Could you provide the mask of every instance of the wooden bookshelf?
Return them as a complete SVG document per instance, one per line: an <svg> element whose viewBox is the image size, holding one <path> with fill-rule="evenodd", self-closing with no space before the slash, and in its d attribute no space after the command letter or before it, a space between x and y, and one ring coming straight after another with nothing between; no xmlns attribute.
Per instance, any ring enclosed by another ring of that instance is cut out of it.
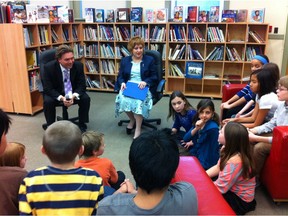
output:
<svg viewBox="0 0 288 216"><path fill-rule="evenodd" d="M64 43L74 48L74 53L77 48L79 50L77 58L81 60L82 56L81 51L81 46L82 41L81 28L81 24L77 23L69 24L71 23L59 24L48 23L40 24L0 24L0 44L1 48L0 61L0 87L0 107L4 109L7 112L33 115L43 109L43 100L41 90L39 60L39 55L42 51L56 47ZM74 27L79 34L78 38L73 37L73 29ZM52 40L53 33L57 38L57 40ZM64 39L64 30L68 38Z"/></svg>
<svg viewBox="0 0 288 216"><path fill-rule="evenodd" d="M74 49L75 59L83 62L85 75L91 83L87 82L87 89L94 91L114 91L113 85L117 78L121 59L127 51L127 43L132 36L138 35L144 38L145 44L145 49L156 49L162 54L163 66L165 70L165 94L169 94L176 90L181 90L187 96L222 98L222 85L227 82L236 83L246 83L250 74L250 61L251 57L247 51L265 53L268 40L268 24L244 23L194 23L190 22L184 23L132 23L115 23L72 23L4 24L0 25L0 44L2 48L0 55L0 106L7 112L33 114L43 109L42 95L35 84L35 80L31 82L31 77L39 74L38 56L41 51L57 47L62 44L70 45ZM186 78L185 73L187 62L203 62L202 78L198 79ZM223 55L214 55L215 59L208 59L211 52L219 48ZM201 58L193 59L189 49L196 50ZM256 33L264 42L258 43L250 32ZM35 65L28 59L34 51L36 56ZM229 57L229 53L238 53L238 59ZM180 49L181 57L173 54L176 48ZM176 73L170 70L175 67L183 73ZM172 31L179 30L178 35ZM195 39L195 33L200 34ZM95 85L90 85L93 80Z"/></svg>

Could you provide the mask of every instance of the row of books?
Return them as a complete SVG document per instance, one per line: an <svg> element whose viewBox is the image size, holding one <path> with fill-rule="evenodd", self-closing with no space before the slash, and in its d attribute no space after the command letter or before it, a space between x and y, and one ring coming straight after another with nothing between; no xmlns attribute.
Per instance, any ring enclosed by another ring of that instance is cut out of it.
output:
<svg viewBox="0 0 288 216"><path fill-rule="evenodd" d="M246 49L246 60L248 61L252 61L252 60L254 56L259 54L263 54L263 50L262 50L261 46L248 46Z"/></svg>
<svg viewBox="0 0 288 216"><path fill-rule="evenodd" d="M115 65L113 60L100 60L100 62L102 67L101 69L103 70L99 70L103 73L101 74L113 74L111 75L115 74Z"/></svg>
<svg viewBox="0 0 288 216"><path fill-rule="evenodd" d="M83 50L84 56L89 58L89 57L93 58L97 57L106 58L120 58L131 55L127 48L124 45L116 46L114 51L114 46L108 43L104 43L99 46L97 45L99 44L84 44L83 46ZM100 56L99 53L99 47L100 49Z"/></svg>
<svg viewBox="0 0 288 216"><path fill-rule="evenodd" d="M179 44L177 44L172 52L172 48L169 49L168 59L173 60L185 59L185 56L186 46L184 43L182 46Z"/></svg>
<svg viewBox="0 0 288 216"><path fill-rule="evenodd" d="M193 26L189 25L188 32L188 40L194 42L205 42L205 38L204 36L198 27Z"/></svg>
<svg viewBox="0 0 288 216"><path fill-rule="evenodd" d="M146 9L145 12L145 16L143 16L143 8L141 7L133 7L131 8L117 8L116 10L112 9L107 9L105 13L104 9L89 8L85 8L85 13L84 17L86 23L101 22L144 22L142 21L149 22L156 22L154 23L162 22L166 22L168 21L167 17L168 11L166 8L155 9Z"/></svg>
<svg viewBox="0 0 288 216"><path fill-rule="evenodd" d="M183 7L181 6L175 6L174 11L174 17L173 21L177 21L179 22L183 21L192 22L219 22L221 19L221 22L247 22L247 21L255 23L264 23L265 8L261 8L253 9L250 12L250 16L248 21L248 11L247 9L243 9L233 10L234 9L226 10L222 10L222 14L220 14L219 10L219 6L212 6L210 7L210 11L204 10L200 10L200 6L188 6L187 11L187 19L184 19L184 17L179 17L179 13L183 15Z"/></svg>
<svg viewBox="0 0 288 216"><path fill-rule="evenodd" d="M256 32L258 31L249 31L249 35L256 41L254 42L261 43L265 43L264 39Z"/></svg>
<svg viewBox="0 0 288 216"><path fill-rule="evenodd" d="M223 60L224 52L224 46L215 46L213 50L209 53L205 59L207 61L221 61Z"/></svg>
<svg viewBox="0 0 288 216"><path fill-rule="evenodd" d="M231 48L227 46L226 49L226 54L229 61L244 61L244 53L243 51L241 56L240 56L236 48L235 47L231 47Z"/></svg>
<svg viewBox="0 0 288 216"><path fill-rule="evenodd" d="M90 60L86 59L85 62L86 67L89 73L94 73L98 74L99 72L99 66L98 61L94 60Z"/></svg>
<svg viewBox="0 0 288 216"><path fill-rule="evenodd" d="M0 23L65 23L74 22L74 18L73 9L69 9L68 6L61 5L53 6L26 4L25 1L10 1L6 3L1 3L0 18Z"/></svg>
<svg viewBox="0 0 288 216"><path fill-rule="evenodd" d="M93 73L97 74L101 73L102 74L111 74L111 75L115 74L115 64L113 60L100 60L100 69L98 62L95 60L89 60L91 59L87 60L86 59L85 64L87 69L89 73Z"/></svg>
<svg viewBox="0 0 288 216"><path fill-rule="evenodd" d="M166 28L164 27L158 26L154 26L150 31L150 41L157 42L165 42L166 38Z"/></svg>
<svg viewBox="0 0 288 216"><path fill-rule="evenodd" d="M196 49L192 49L191 45L189 44L188 43L187 50L187 58L185 59L192 60L204 60L204 59L200 52Z"/></svg>
<svg viewBox="0 0 288 216"><path fill-rule="evenodd" d="M203 62L193 62L189 61L191 62L186 62L185 72L178 64L174 64L170 63L169 66L169 75L172 76L179 77L183 77L197 79L201 79L203 76Z"/></svg>
<svg viewBox="0 0 288 216"><path fill-rule="evenodd" d="M150 41L149 40L149 36L148 35L149 33L148 26L137 26L133 25L131 28L131 34L132 38L134 36L139 36L146 42Z"/></svg>
<svg viewBox="0 0 288 216"><path fill-rule="evenodd" d="M176 63L177 64L171 63L169 63L169 75L172 76L180 77L184 77L184 75L183 71L180 66Z"/></svg>
<svg viewBox="0 0 288 216"><path fill-rule="evenodd" d="M92 80L88 75L86 78L86 85L88 88L109 89L114 89L115 85L115 81L112 81L108 79L104 76L101 77L102 82L101 82L98 80Z"/></svg>
<svg viewBox="0 0 288 216"><path fill-rule="evenodd" d="M94 41L98 40L115 41L128 41L130 36L130 35L134 36L138 35L142 37L144 41L148 42L148 26L131 26L131 34L128 27L124 26L114 26L99 25L100 32L100 37L98 37L98 29L90 26L86 27L83 31L84 35L84 40L90 40ZM188 27L188 34L186 33L186 27L181 25L171 25L169 32L169 40L172 42L181 41L186 42L188 37L188 41L197 42L205 42L205 36L202 32L197 26L189 25ZM225 42L225 38L223 30L220 28L211 26L207 28L207 38L208 42ZM150 31L150 41L161 42L165 42L166 36L166 28L160 25L158 26L153 26ZM265 43L264 39L260 35L257 31L249 31L248 34L258 43ZM230 40L229 33L228 31L227 36L227 41L231 42L234 40Z"/></svg>
<svg viewBox="0 0 288 216"><path fill-rule="evenodd" d="M169 37L170 41L186 41L187 37L186 39L186 32L185 27L181 25L182 26L176 25L171 25L169 32Z"/></svg>
<svg viewBox="0 0 288 216"><path fill-rule="evenodd" d="M225 39L222 29L221 29L218 27L208 27L207 31L208 39L207 37L208 42L225 42Z"/></svg>
<svg viewBox="0 0 288 216"><path fill-rule="evenodd" d="M49 40L48 29L47 30L46 26L42 25L40 26L38 26L39 36L39 42L41 45L45 45L49 44Z"/></svg>

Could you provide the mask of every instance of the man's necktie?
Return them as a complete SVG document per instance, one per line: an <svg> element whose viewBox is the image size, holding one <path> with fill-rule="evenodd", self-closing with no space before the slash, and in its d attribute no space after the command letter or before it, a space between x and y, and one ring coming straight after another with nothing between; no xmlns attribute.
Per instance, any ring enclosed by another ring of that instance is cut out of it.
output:
<svg viewBox="0 0 288 216"><path fill-rule="evenodd" d="M66 70L63 70L64 74L64 84L65 92L65 96L68 95L69 95L70 98L72 95L72 87L70 79L70 76L68 70L64 69Z"/></svg>

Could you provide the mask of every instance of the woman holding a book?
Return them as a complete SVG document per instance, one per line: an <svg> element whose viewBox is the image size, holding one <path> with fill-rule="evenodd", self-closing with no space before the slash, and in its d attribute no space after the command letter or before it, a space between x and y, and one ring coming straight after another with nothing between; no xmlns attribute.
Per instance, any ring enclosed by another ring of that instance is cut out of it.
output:
<svg viewBox="0 0 288 216"><path fill-rule="evenodd" d="M131 54L132 55L122 58L121 61L117 81L114 89L120 92L116 97L116 105L115 114L117 118L122 112L125 112L129 118L130 122L128 124L126 128L126 133L130 135L135 127L134 139L138 137L141 133L141 127L143 118L149 118L149 113L153 105L152 95L156 92L158 77L155 69L154 58L150 56L144 54L144 41L141 37L137 36L130 39L127 47ZM133 95L133 89L132 91L128 90L127 86L127 82L132 82L137 83L136 88L144 91L145 87L149 89L147 94L143 101L141 98L140 100L137 93ZM125 96L128 91L132 92L132 95L128 96Z"/></svg>

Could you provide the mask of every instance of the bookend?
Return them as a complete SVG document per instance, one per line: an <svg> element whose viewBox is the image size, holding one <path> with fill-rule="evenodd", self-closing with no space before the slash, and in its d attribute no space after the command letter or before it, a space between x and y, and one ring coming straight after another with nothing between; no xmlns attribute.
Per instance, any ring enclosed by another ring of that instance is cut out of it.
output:
<svg viewBox="0 0 288 216"><path fill-rule="evenodd" d="M153 106L159 101L160 101L163 95L163 92L165 84L165 79L163 79L163 75L162 58L161 54L157 51L153 50L148 50L144 52L146 53L144 54L152 56L155 60L155 64L156 70L158 74L158 83L156 93L155 95L152 95L153 102ZM143 119L142 126L149 127L147 128L152 128L153 130L157 130L157 127L150 123L155 123L158 125L162 124L161 123L161 119L160 118L157 118L153 119ZM123 123L129 123L129 120L121 120L118 122L118 126L122 126Z"/></svg>

